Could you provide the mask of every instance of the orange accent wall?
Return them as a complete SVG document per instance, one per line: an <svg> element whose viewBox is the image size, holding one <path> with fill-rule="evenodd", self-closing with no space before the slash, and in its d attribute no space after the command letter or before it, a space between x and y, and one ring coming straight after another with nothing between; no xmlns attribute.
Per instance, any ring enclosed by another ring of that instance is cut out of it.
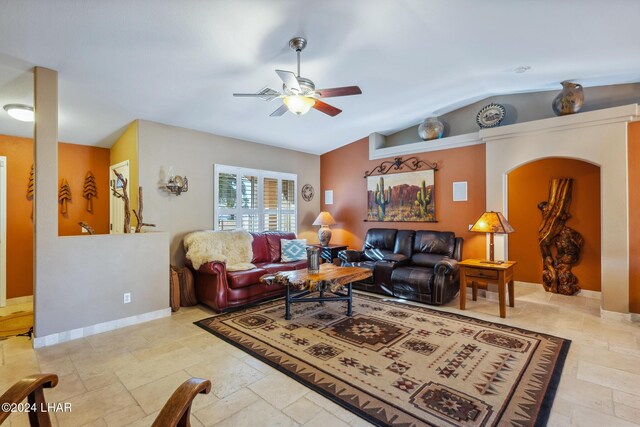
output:
<svg viewBox="0 0 640 427"><path fill-rule="evenodd" d="M30 168L34 161L34 147L32 139L0 135L0 156L7 156L7 215L6 224L7 228L6 261L7 298L12 298L33 295L33 223L31 218L32 208L32 202L26 199Z"/></svg>
<svg viewBox="0 0 640 427"><path fill-rule="evenodd" d="M633 122L628 125L628 175L629 184L628 188L629 194L629 267L630 305L629 310L633 313L640 313L640 191L638 190L640 187L640 122Z"/></svg>
<svg viewBox="0 0 640 427"><path fill-rule="evenodd" d="M79 222L84 221L94 228L96 234L109 234L109 179L110 149L63 143L58 143L58 188L63 177L68 181L71 191L72 199L68 202L66 214L59 214L58 233L61 236L78 235L83 234ZM93 199L93 214L86 210L87 202L83 195L84 180L88 171L92 172L95 178L97 190L97 197ZM60 204L58 209L60 213Z"/></svg>
<svg viewBox="0 0 640 427"><path fill-rule="evenodd" d="M338 224L331 227L333 234L331 244L345 244L352 248L361 248L366 232L369 228L387 228L453 231L458 236L464 238L463 251L463 258L484 258L486 253L485 244L485 235L469 232L468 227L484 212L486 204L486 174L485 145L477 145L461 148L431 152L416 155L418 159L438 163L438 170L435 174L435 203L437 223L405 222L365 222L367 215L367 191L364 173L379 165L383 160L368 161L368 138L364 138L325 154L321 156L321 209L330 212ZM468 202L453 202L453 181L468 181ZM334 205L324 204L324 190L333 190Z"/></svg>
<svg viewBox="0 0 640 427"><path fill-rule="evenodd" d="M548 158L529 163L518 168L508 174L508 220L517 232L509 235L509 258L518 262L514 274L515 280L534 283L542 283L542 259L540 255L537 236L541 215L537 207L540 202L548 200L549 184L551 179L565 177L574 179L570 212L572 216L567 222L567 226L579 232L584 237L584 244L580 262L574 266L572 270L578 278L580 287L586 290L601 291L601 238L600 193L600 167L580 160L561 158Z"/></svg>

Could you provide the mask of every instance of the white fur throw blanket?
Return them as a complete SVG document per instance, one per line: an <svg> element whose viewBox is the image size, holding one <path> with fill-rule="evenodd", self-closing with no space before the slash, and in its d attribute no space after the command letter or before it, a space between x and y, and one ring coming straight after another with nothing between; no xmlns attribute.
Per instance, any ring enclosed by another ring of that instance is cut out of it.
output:
<svg viewBox="0 0 640 427"><path fill-rule="evenodd" d="M183 244L186 252L186 256L191 262L196 270L202 265L208 262L214 261L225 262L227 271L234 271L249 270L256 267L251 262L253 256L252 249L252 242L253 238L249 232L243 230L223 231L213 231L207 230L203 231L192 232L184 237Z"/></svg>

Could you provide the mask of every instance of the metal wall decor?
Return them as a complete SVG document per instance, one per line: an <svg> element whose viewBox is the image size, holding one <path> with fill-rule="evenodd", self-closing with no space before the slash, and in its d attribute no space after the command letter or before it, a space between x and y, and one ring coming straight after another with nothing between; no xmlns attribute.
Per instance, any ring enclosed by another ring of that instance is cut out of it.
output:
<svg viewBox="0 0 640 427"><path fill-rule="evenodd" d="M188 191L188 180L186 176L179 176L177 175L170 178L165 186L166 191L176 195L180 195L180 194Z"/></svg>
<svg viewBox="0 0 640 427"><path fill-rule="evenodd" d="M421 169L426 166L426 168L437 172L437 163L433 163L419 159L415 157L411 157L405 160L400 157L396 157L393 161L384 161L372 170L365 172L364 179L375 174L380 174L384 175L388 173L392 170L396 171L400 171L405 167L411 171L416 171Z"/></svg>
<svg viewBox="0 0 640 427"><path fill-rule="evenodd" d="M301 195L303 199L303 200L308 202L312 200L314 196L315 192L313 186L310 184L306 184L302 187L301 191Z"/></svg>

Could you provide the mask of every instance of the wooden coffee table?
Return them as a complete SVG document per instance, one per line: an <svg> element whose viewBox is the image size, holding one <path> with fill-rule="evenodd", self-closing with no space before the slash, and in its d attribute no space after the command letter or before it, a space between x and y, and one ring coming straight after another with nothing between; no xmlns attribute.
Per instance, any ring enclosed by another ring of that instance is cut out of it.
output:
<svg viewBox="0 0 640 427"><path fill-rule="evenodd" d="M347 315L352 317L352 282L366 279L373 274L369 269L356 267L339 267L329 263L321 264L319 273L310 274L307 269L281 272L262 276L259 281L271 285L280 285L286 287L285 313L285 320L291 320L290 307L292 303L311 302L319 302L323 304L330 301L348 301ZM307 297L314 292L319 292L319 297ZM343 292L346 286L346 293ZM326 296L327 292L330 296Z"/></svg>

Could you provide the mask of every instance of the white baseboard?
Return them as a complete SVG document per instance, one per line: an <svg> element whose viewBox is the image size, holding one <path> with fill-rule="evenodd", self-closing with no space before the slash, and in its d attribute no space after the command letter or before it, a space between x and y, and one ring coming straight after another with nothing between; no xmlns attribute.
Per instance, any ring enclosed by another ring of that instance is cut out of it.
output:
<svg viewBox="0 0 640 427"><path fill-rule="evenodd" d="M101 323L85 327L57 333L41 337L35 337L33 340L33 348L39 348L49 346L101 333L118 329L137 324L170 316L171 314L171 308L167 308L137 315Z"/></svg>
<svg viewBox="0 0 640 427"><path fill-rule="evenodd" d="M16 298L7 299L7 306L11 306L20 304L31 303L33 302L33 295L28 295L30 296L14 297Z"/></svg>
<svg viewBox="0 0 640 427"><path fill-rule="evenodd" d="M633 321L634 316L631 315L634 313L623 313L605 310L600 307L600 316L602 319L616 321L622 321L629 322Z"/></svg>

